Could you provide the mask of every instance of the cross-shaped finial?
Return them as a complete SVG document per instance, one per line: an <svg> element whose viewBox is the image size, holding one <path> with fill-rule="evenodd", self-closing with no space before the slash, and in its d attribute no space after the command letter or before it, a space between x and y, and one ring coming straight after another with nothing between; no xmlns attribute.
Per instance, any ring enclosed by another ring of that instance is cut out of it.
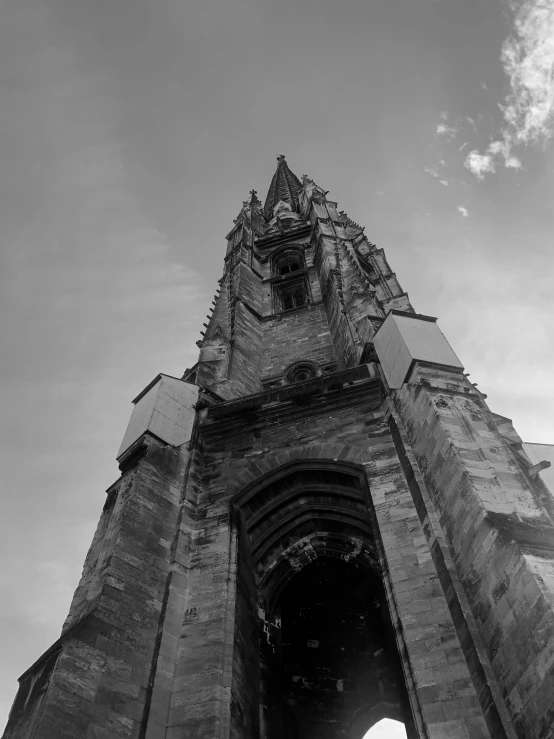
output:
<svg viewBox="0 0 554 739"><path fill-rule="evenodd" d="M252 200L257 199L257 191L254 189L253 188L250 192L250 194L252 198Z"/></svg>

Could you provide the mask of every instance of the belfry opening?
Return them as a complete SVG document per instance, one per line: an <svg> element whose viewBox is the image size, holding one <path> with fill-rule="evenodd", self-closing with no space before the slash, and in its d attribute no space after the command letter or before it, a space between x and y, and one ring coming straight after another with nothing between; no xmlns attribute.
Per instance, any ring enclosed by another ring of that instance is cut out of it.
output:
<svg viewBox="0 0 554 739"><path fill-rule="evenodd" d="M252 189L232 225L211 310L198 342L198 362L178 377L158 373L138 395L117 455L120 475L110 487L61 636L21 677L4 739L360 739L377 737L385 722L400 722L410 739L554 739L554 501L539 474L548 462L530 458L510 420L493 412L432 316L417 313L381 247L309 176L296 177L281 154L264 203Z"/></svg>
<svg viewBox="0 0 554 739"><path fill-rule="evenodd" d="M241 624L251 635L258 629L258 637L250 640L248 647L259 652L258 672L254 654L245 659L251 666L250 685L259 686L259 736L265 739L340 739L362 739L368 729L384 717L399 719L407 725L410 739L416 737L405 680L387 600L374 526L370 492L362 472L352 465L318 464L304 460L277 470L265 484L261 483L237 497L237 510L249 547L239 555L239 581L250 585L250 592L243 594L244 601L255 601L258 619ZM238 600L237 616L256 612ZM253 567L259 577L249 579L246 573Z"/></svg>

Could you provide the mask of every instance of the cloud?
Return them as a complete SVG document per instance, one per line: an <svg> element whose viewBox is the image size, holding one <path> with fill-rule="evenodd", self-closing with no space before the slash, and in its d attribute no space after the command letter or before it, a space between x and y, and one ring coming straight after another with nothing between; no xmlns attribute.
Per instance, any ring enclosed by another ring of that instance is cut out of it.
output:
<svg viewBox="0 0 554 739"><path fill-rule="evenodd" d="M439 183L444 186L448 186L449 184L448 180L444 179L440 173L437 167L425 167L424 172L428 174L434 178L439 180ZM447 166L444 160L441 160L440 164L443 166Z"/></svg>
<svg viewBox="0 0 554 739"><path fill-rule="evenodd" d="M466 157L464 164L478 179L482 180L487 173L494 173L496 170L493 156L489 153L482 155L476 150L472 150Z"/></svg>
<svg viewBox="0 0 554 739"><path fill-rule="evenodd" d="M522 168L522 162L515 155L511 155L506 158L504 163L506 167L518 170Z"/></svg>
<svg viewBox="0 0 554 739"><path fill-rule="evenodd" d="M452 139L457 135L459 128L448 124L449 115L447 111L441 111L439 115L441 123L440 121L435 128L437 136L442 136L448 139Z"/></svg>
<svg viewBox="0 0 554 739"><path fill-rule="evenodd" d="M512 33L503 43L500 58L509 83L509 89L504 104L500 105L504 118L504 124L498 137L490 143L484 155L475 150L469 152L464 164L478 179L483 179L487 173L494 173L498 165L503 163L506 168L521 170L522 162L511 153L514 146L545 143L554 134L554 86L553 82L554 62L554 0L525 0L518 2L510 0L510 7L514 15Z"/></svg>
<svg viewBox="0 0 554 739"><path fill-rule="evenodd" d="M457 211L464 217L468 217L469 215L468 209L461 205L457 207Z"/></svg>
<svg viewBox="0 0 554 739"><path fill-rule="evenodd" d="M454 138L458 134L458 129L445 123L439 123L436 128L436 133L441 136L444 136L450 139Z"/></svg>

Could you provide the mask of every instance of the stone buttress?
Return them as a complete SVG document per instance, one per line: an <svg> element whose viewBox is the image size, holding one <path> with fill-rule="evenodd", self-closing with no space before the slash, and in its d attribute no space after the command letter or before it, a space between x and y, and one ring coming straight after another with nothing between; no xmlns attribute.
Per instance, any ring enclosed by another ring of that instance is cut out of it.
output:
<svg viewBox="0 0 554 739"><path fill-rule="evenodd" d="M548 739L554 736L554 500L526 455L510 421L491 412L432 317L417 315L380 248L308 176L298 179L281 156L264 205L252 190L229 233L223 274L199 346L199 362L179 379L161 374L135 399L133 413L118 455L121 477L111 488L60 639L22 676L4 738L22 739L359 739L384 716L404 722L409 739Z"/></svg>

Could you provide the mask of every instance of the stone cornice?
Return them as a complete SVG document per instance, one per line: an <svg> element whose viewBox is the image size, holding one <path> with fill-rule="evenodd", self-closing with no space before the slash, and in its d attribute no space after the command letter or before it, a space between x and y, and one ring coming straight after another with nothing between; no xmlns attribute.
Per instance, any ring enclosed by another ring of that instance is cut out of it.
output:
<svg viewBox="0 0 554 739"><path fill-rule="evenodd" d="M207 439L225 436L230 432L236 435L252 428L254 424L259 427L270 426L325 413L342 408L369 402L373 408L379 408L385 395L385 390L374 364L367 364L316 378L308 382L288 385L223 403L209 408L199 427L199 433Z"/></svg>
<svg viewBox="0 0 554 739"><path fill-rule="evenodd" d="M291 230L282 234L281 233L258 238L255 242L255 246L259 249L263 249L276 246L277 245L298 238L298 237L308 235L312 229L312 224L305 224L297 228Z"/></svg>

